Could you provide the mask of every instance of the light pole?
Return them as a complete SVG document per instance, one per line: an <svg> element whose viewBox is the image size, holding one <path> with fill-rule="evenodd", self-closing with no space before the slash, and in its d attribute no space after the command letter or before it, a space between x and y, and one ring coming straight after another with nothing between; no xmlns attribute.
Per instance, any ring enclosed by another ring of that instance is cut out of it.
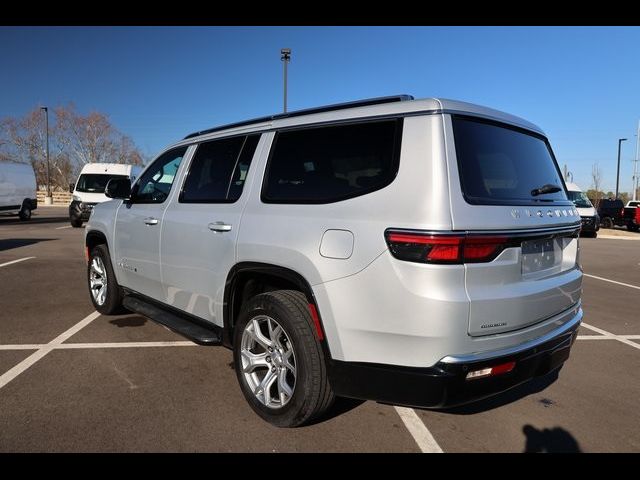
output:
<svg viewBox="0 0 640 480"><path fill-rule="evenodd" d="M632 183L633 189L633 200L635 201L637 200L638 180L638 173L637 169L639 160L638 156L640 144L640 120L638 123L638 128L636 136L637 137L636 146L636 153L634 162L633 185Z"/></svg>
<svg viewBox="0 0 640 480"><path fill-rule="evenodd" d="M619 189L619 178L620 164L621 144L622 142L628 140L625 138L620 138L622 139L618 139L618 152L617 165L617 169L616 186L615 199L618 199Z"/></svg>
<svg viewBox="0 0 640 480"><path fill-rule="evenodd" d="M284 67L284 113L288 112L287 111L287 65L291 58L291 49L287 48L283 48L281 51L281 61L283 61Z"/></svg>
<svg viewBox="0 0 640 480"><path fill-rule="evenodd" d="M40 107L45 112L46 126L46 155L47 173L46 177L47 181L47 188L46 193L45 204L52 204L50 181L50 173L49 150L49 135L48 112L48 107Z"/></svg>

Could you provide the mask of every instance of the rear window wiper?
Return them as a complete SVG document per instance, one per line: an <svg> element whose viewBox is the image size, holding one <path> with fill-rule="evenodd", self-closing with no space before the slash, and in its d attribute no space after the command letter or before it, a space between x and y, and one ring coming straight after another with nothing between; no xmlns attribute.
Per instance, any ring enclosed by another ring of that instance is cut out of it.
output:
<svg viewBox="0 0 640 480"><path fill-rule="evenodd" d="M554 193L558 192L562 190L562 188L556 185L550 184L546 184L541 187L531 190L531 195L533 196L537 196L541 194L545 194Z"/></svg>

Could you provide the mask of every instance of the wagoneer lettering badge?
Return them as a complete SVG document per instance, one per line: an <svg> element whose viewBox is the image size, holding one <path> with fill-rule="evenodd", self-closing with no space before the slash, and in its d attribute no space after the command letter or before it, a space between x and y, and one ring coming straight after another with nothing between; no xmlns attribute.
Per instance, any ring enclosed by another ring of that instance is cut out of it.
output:
<svg viewBox="0 0 640 480"><path fill-rule="evenodd" d="M481 325L482 330L483 329L488 328L492 328L506 326L507 324L507 322L499 322L501 323L497 323L485 324Z"/></svg>

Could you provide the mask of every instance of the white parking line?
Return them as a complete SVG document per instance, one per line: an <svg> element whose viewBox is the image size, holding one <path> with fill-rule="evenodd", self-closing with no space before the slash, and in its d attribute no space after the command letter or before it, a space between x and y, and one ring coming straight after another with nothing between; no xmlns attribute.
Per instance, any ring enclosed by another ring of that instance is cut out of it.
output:
<svg viewBox="0 0 640 480"><path fill-rule="evenodd" d="M600 335L578 335L577 338L579 340L617 340L618 338L630 340L640 340L640 335L616 335L612 337L608 336Z"/></svg>
<svg viewBox="0 0 640 480"><path fill-rule="evenodd" d="M604 281L624 286L635 289L640 290L640 286L637 286L617 281L597 276L589 274L583 273L584 276Z"/></svg>
<svg viewBox="0 0 640 480"><path fill-rule="evenodd" d="M22 373L53 350L59 345L83 328L96 318L100 316L99 312L95 311L69 329L64 332L47 344L43 346L24 360L0 376L0 389Z"/></svg>
<svg viewBox="0 0 640 480"><path fill-rule="evenodd" d="M170 347L199 346L191 341L166 341L154 342L148 341L150 342L123 342L101 343L76 343L62 344L57 346L56 349L88 349L111 348L124 348L157 347Z"/></svg>
<svg viewBox="0 0 640 480"><path fill-rule="evenodd" d="M0 345L0 351L7 350L7 351L16 350L37 350L43 347L45 345L41 344L9 344L5 345Z"/></svg>
<svg viewBox="0 0 640 480"><path fill-rule="evenodd" d="M640 344L633 342L624 336L619 336L594 326L581 322L581 326L601 334L602 335L611 339L617 340L623 343L638 349L640 349Z"/></svg>
<svg viewBox="0 0 640 480"><path fill-rule="evenodd" d="M0 264L0 267L2 267L6 266L20 262L31 259L35 258L37 258L33 256L31 257L27 257L15 260Z"/></svg>
<svg viewBox="0 0 640 480"><path fill-rule="evenodd" d="M62 229L72 228L72 226L71 225L68 225L64 226L54 228L57 230Z"/></svg>
<svg viewBox="0 0 640 480"><path fill-rule="evenodd" d="M116 342L94 343L76 343L62 344L51 346L51 349L89 349L112 348L133 348L156 347L170 347L199 346L195 343L190 341L148 341L146 342ZM0 346L0 351L33 350L38 350L50 344L6 344Z"/></svg>
<svg viewBox="0 0 640 480"><path fill-rule="evenodd" d="M422 453L443 453L443 451L428 429L414 410L410 408L396 406L393 408L397 411L405 426L416 442Z"/></svg>

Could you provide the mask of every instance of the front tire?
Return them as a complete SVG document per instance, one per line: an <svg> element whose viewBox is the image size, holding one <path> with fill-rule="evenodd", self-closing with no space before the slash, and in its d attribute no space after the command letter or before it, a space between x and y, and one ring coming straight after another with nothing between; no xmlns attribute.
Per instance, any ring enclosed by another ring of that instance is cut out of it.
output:
<svg viewBox="0 0 640 480"><path fill-rule="evenodd" d="M70 221L72 227L77 228L78 228L82 227L83 221L82 223L82 219L78 218L72 218Z"/></svg>
<svg viewBox="0 0 640 480"><path fill-rule="evenodd" d="M22 221L27 221L31 219L32 213L31 209L27 206L23 206L20 211L19 214L19 219Z"/></svg>
<svg viewBox="0 0 640 480"><path fill-rule="evenodd" d="M123 309L122 304L122 291L116 280L109 253L105 244L94 247L90 254L87 272L88 285L92 302L97 311L103 314L108 315L122 313Z"/></svg>
<svg viewBox="0 0 640 480"><path fill-rule="evenodd" d="M247 401L256 413L266 421L278 427L295 427L303 425L318 417L330 407L335 397L328 382L327 367L321 346L316 336L306 297L301 292L290 290L280 290L257 295L243 305L234 333L234 362L236 374L242 391Z"/></svg>

